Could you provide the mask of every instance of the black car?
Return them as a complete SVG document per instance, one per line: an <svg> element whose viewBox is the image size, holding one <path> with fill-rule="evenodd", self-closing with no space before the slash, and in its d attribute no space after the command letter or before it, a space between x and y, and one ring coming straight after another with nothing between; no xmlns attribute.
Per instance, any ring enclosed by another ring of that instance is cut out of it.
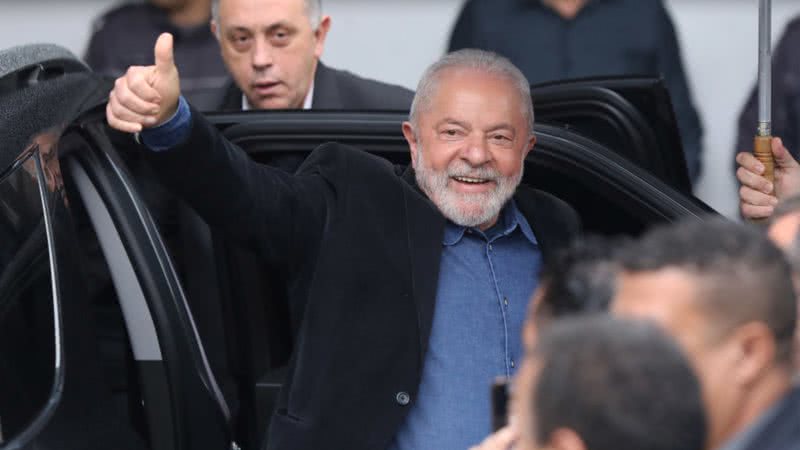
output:
<svg viewBox="0 0 800 450"><path fill-rule="evenodd" d="M279 272L262 267L255 255L212 230L181 201L170 198L148 177L148 170L105 124L105 104L110 85L61 48L42 44L0 51L0 449L73 449L77 448L186 449L260 448L292 342ZM525 183L550 192L573 204L588 232L636 235L652 225L714 212L692 195L670 101L659 79L620 78L556 83L534 88L538 144L526 161ZM209 114L212 122L256 160L268 164L303 156L325 141L346 142L400 164L409 163L408 149L400 131L406 112L253 111L230 114Z"/></svg>

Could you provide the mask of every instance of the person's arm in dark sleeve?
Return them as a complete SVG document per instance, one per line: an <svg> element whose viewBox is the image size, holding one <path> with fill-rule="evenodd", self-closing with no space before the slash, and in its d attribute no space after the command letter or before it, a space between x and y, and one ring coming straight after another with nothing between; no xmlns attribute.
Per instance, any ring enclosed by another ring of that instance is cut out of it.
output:
<svg viewBox="0 0 800 450"><path fill-rule="evenodd" d="M255 162L241 149L228 141L198 112L181 101L176 117L180 120L189 120L188 130L182 131L171 121L164 124L169 130L156 139L177 136L180 142L176 146L164 147L166 141L156 142L157 151L143 149L144 155L160 182L190 205L211 226L224 231L231 239L258 250L269 264L285 267L303 259L302 248L310 243L319 241L333 203L333 192L331 184L333 165L327 166L314 173L297 176ZM142 142L146 145L153 145L153 135L147 135L143 131Z"/></svg>
<svg viewBox="0 0 800 450"><path fill-rule="evenodd" d="M659 3L657 15L659 38L659 45L657 58L658 70L664 80L669 91L681 135L684 152L690 177L693 183L697 182L701 172L702 156L702 127L698 113L692 101L690 91L685 73L678 41L672 21L664 7Z"/></svg>
<svg viewBox="0 0 800 450"><path fill-rule="evenodd" d="M739 167L735 160L736 154L746 151L752 153L754 141L754 136L756 135L758 118L757 88L753 87L750 92L743 108L738 118L737 134L735 146L733 150L733 167L735 171Z"/></svg>
<svg viewBox="0 0 800 450"><path fill-rule="evenodd" d="M474 7L473 0L467 0L460 13L455 23L450 39L448 49L449 52L465 48L480 48L475 35L476 31L474 24Z"/></svg>

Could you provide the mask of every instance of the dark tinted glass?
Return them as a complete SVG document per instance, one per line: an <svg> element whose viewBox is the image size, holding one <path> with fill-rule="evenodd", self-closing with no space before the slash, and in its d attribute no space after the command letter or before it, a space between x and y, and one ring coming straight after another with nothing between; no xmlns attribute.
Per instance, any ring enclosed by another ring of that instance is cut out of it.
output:
<svg viewBox="0 0 800 450"><path fill-rule="evenodd" d="M51 394L55 378L56 359L53 291L42 203L39 191L36 162L37 153L33 153L0 182L0 443L12 439L29 425L46 404Z"/></svg>

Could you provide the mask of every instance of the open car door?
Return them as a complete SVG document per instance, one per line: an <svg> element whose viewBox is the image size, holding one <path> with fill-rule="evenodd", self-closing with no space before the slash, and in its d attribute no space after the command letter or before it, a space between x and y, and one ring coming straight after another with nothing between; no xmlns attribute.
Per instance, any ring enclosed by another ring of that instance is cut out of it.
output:
<svg viewBox="0 0 800 450"><path fill-rule="evenodd" d="M0 51L0 278L0 446L1 450L112 448L133 450L238 449L231 436L230 411L211 371L178 280L156 228L124 166L107 138L104 112L110 84L93 73L66 50L50 45L33 45Z"/></svg>
<svg viewBox="0 0 800 450"><path fill-rule="evenodd" d="M552 82L531 87L537 122L568 128L602 145L647 171L681 192L692 193L691 185L679 131L667 89L661 79L642 77L616 77L612 78L592 78Z"/></svg>

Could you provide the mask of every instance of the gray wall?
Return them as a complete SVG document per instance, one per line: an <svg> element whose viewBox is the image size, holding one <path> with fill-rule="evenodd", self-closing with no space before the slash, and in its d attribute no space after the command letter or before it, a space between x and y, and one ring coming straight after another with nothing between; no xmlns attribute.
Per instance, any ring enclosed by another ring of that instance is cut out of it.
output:
<svg viewBox="0 0 800 450"><path fill-rule="evenodd" d="M755 78L757 0L667 0L681 40L692 87L705 127L705 173L697 190L698 196L725 214L736 215L736 188L731 167L736 117ZM325 0L326 13L334 17L324 59L330 65L413 88L422 70L445 50L448 33L463 0ZM62 44L77 54L82 54L89 32L92 18L117 2L108 0L0 0L0 48L31 42L53 42ZM789 18L800 13L800 3L795 0L774 0L774 35L778 36Z"/></svg>

